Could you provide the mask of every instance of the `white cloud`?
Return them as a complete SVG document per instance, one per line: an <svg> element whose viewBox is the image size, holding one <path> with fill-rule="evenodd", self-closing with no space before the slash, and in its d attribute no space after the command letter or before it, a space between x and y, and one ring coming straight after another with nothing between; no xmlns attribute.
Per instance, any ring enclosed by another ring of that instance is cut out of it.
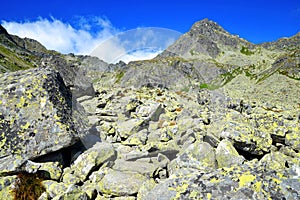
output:
<svg viewBox="0 0 300 200"><path fill-rule="evenodd" d="M117 60L121 60L125 62L125 63L129 63L130 61L143 60L147 60L151 59L155 57L160 53L163 51L159 50L151 51L143 50L139 50L131 53L130 52L125 54L126 55L119 56L121 57Z"/></svg>
<svg viewBox="0 0 300 200"><path fill-rule="evenodd" d="M94 35L89 32L90 24L84 23L81 19L81 29L76 29L69 24L54 18L48 19L39 18L38 20L29 22L12 22L2 21L2 25L6 28L9 33L17 35L21 37L26 37L30 38L35 39L41 43L49 49L56 50L63 53L88 54L100 43L117 32L117 30L113 27L111 25L109 21L105 19L100 19L102 24L99 24L102 29Z"/></svg>
<svg viewBox="0 0 300 200"><path fill-rule="evenodd" d="M72 25L61 21L52 17L51 19L40 18L36 21L22 22L14 22L2 21L2 25L6 28L9 33L23 37L31 38L36 40L43 44L46 48L58 51L62 53L70 53L88 55L94 55L107 62L112 63L118 62L120 60L127 62L135 60L151 59L161 52L161 44L166 42L175 41L176 36L166 38L172 30L152 28L148 29L139 28L128 31L122 32L118 29L114 27L108 19L99 17L86 18L84 17L77 17L76 24ZM157 34L162 35L164 42L160 41L160 37L157 37ZM156 48L156 51L150 51L144 48ZM167 33L161 31L167 30ZM158 29L161 32L157 32Z"/></svg>

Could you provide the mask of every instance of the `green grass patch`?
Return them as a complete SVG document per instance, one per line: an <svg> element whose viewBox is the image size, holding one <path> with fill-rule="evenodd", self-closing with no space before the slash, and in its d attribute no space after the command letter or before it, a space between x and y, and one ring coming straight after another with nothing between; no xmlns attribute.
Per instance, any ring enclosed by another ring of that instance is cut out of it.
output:
<svg viewBox="0 0 300 200"><path fill-rule="evenodd" d="M243 45L240 51L242 54L249 56L255 53L251 51L246 47L244 46Z"/></svg>
<svg viewBox="0 0 300 200"><path fill-rule="evenodd" d="M119 73L118 71L116 75L116 79L115 83L120 83L120 82L124 75L125 74L124 71L119 71Z"/></svg>
<svg viewBox="0 0 300 200"><path fill-rule="evenodd" d="M214 90L219 88L219 86L212 84L205 83L201 83L200 85L200 89L203 89Z"/></svg>
<svg viewBox="0 0 300 200"><path fill-rule="evenodd" d="M6 71L14 71L23 70L31 68L34 68L33 64L32 64L21 57L20 57L15 53L4 47L0 45L0 49L1 59L0 57L1 66L5 68L5 70ZM31 58L27 58L30 60L31 60ZM4 70L0 70L3 71L4 71Z"/></svg>

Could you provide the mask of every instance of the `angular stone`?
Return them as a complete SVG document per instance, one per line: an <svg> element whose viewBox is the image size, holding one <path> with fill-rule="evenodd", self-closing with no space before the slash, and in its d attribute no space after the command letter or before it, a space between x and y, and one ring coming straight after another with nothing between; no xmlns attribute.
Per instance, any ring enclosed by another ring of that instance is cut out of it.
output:
<svg viewBox="0 0 300 200"><path fill-rule="evenodd" d="M98 185L99 185L99 189L101 193L117 196L128 196L137 194L140 188L144 181L148 180L147 179L146 177L138 173L134 172L122 172L114 170L110 170L104 177Z"/></svg>
<svg viewBox="0 0 300 200"><path fill-rule="evenodd" d="M231 140L234 141L235 147L237 148L255 155L262 155L270 150L273 141L270 134L267 132L262 132L250 124L249 124L248 120L242 117L236 112L236 113L229 114L225 115L230 119L226 119L226 124L224 129L225 130L221 132L221 138L226 138Z"/></svg>
<svg viewBox="0 0 300 200"><path fill-rule="evenodd" d="M93 199L97 196L97 192L96 187L97 187L95 183L91 183L90 181L86 181L80 188L80 190L85 192L89 198L89 199Z"/></svg>
<svg viewBox="0 0 300 200"><path fill-rule="evenodd" d="M73 108L72 95L65 85L59 74L51 69L39 68L0 75L0 159L0 171L10 171L14 170L11 165L5 165L1 163L15 163L17 158L20 162L14 167L18 167L23 161L49 153L74 144L79 138L79 132L75 127L74 121L79 122L78 118L75 117Z"/></svg>
<svg viewBox="0 0 300 200"><path fill-rule="evenodd" d="M226 167L230 167L234 165L236 165L243 164L241 163L245 160L243 156L240 156L229 140L225 139L221 141L217 147L216 152L216 158L218 165L219 168Z"/></svg>
<svg viewBox="0 0 300 200"><path fill-rule="evenodd" d="M159 168L159 166L152 163L140 161L127 161L118 159L117 161L116 159L113 169L116 170L124 172L136 172L140 174L144 175L148 177L152 177L157 168Z"/></svg>
<svg viewBox="0 0 300 200"><path fill-rule="evenodd" d="M75 56L69 55L67 56L53 55L42 58L42 63L44 63L48 66L51 66L51 68L57 70L61 75L63 79L63 80L68 87L71 88L72 92L74 98L78 98L84 96L93 96L95 95L95 91L93 85L90 81L90 79L86 76L85 75L85 71L76 64L69 60L76 60Z"/></svg>
<svg viewBox="0 0 300 200"><path fill-rule="evenodd" d="M216 164L215 151L213 147L207 143L205 142L198 142L198 141L188 146L187 149L182 150L179 154L177 158L172 161L171 162L170 167L171 173L174 173L177 169L182 168L193 168L197 169L206 168L212 168L212 169L216 168Z"/></svg>
<svg viewBox="0 0 300 200"><path fill-rule="evenodd" d="M49 194L50 198L53 198L57 196L62 194L68 189L69 185L61 182L61 183L54 181L50 180L46 180L41 183L43 184L45 188L47 193Z"/></svg>
<svg viewBox="0 0 300 200"><path fill-rule="evenodd" d="M156 184L154 180L152 179L148 179L150 180L145 181L141 186L138 192L137 199L140 200L146 199L145 198L149 192L150 191L156 186Z"/></svg>
<svg viewBox="0 0 300 200"><path fill-rule="evenodd" d="M131 135L123 142L121 142L125 145L142 145L146 144L148 133L147 129L144 129L140 131Z"/></svg>
<svg viewBox="0 0 300 200"><path fill-rule="evenodd" d="M77 191L75 192L69 193L56 196L56 197L52 199L54 200L68 200L72 199L76 200L74 199L79 200L90 200L90 199L86 193L87 192L81 191Z"/></svg>
<svg viewBox="0 0 300 200"><path fill-rule="evenodd" d="M112 160L116 159L116 152L111 144L107 143L96 143L93 147L89 149L82 154L75 160L73 166L72 164L71 169L73 172L74 176L79 177L77 178L82 181L86 180L88 175L92 172L92 170L100 166L104 163L108 161L112 161Z"/></svg>
<svg viewBox="0 0 300 200"><path fill-rule="evenodd" d="M150 185L150 188L153 190L148 191L148 193L147 194L143 194L143 200L166 200L175 199L177 191L173 189L174 190L170 189L170 187L171 183L175 181L171 179L170 180L166 180L166 181L153 187L153 185Z"/></svg>
<svg viewBox="0 0 300 200"><path fill-rule="evenodd" d="M127 138L134 133L135 133L141 129L141 125L143 122L143 121L136 119L129 119L129 120L121 122L118 123L118 134L119 134L121 138Z"/></svg>
<svg viewBox="0 0 300 200"><path fill-rule="evenodd" d="M293 158L284 154L280 152L270 152L262 157L259 162L259 165L264 166L265 166L269 169L279 171L281 171L287 168L286 165L288 165L291 171L292 169L293 171L293 167L296 174L297 172L299 177L300 173L299 168L300 164L300 156Z"/></svg>
<svg viewBox="0 0 300 200"><path fill-rule="evenodd" d="M300 149L300 130L298 127L296 132L295 130L295 132L286 134L285 139L285 141L286 145L290 146L295 150L299 151Z"/></svg>
<svg viewBox="0 0 300 200"><path fill-rule="evenodd" d="M33 173L42 172L44 177L53 180L59 180L62 174L62 169L59 163L57 162L53 162L37 163L27 160L25 166L21 169L29 173Z"/></svg>
<svg viewBox="0 0 300 200"><path fill-rule="evenodd" d="M163 109L162 104L155 102L147 102L146 106L145 104L141 105L138 107L136 113L137 111L138 116L140 116L144 118L148 119L152 121L158 121L159 117L163 112L164 114L164 107Z"/></svg>

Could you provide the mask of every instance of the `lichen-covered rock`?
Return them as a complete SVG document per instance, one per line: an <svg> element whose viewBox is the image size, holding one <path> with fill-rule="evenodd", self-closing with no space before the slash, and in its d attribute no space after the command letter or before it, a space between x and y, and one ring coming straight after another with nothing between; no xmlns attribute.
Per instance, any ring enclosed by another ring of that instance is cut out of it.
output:
<svg viewBox="0 0 300 200"><path fill-rule="evenodd" d="M71 93L66 87L62 79L58 73L52 70L38 68L25 71L21 71L12 73L7 73L0 76L0 158L0 171L10 171L22 164L22 160L33 158L52 152L71 145L78 141L80 136L75 127L74 122L79 123L79 119L75 118ZM17 163L13 168L11 163ZM82 132L79 134L86 134Z"/></svg>
<svg viewBox="0 0 300 200"><path fill-rule="evenodd" d="M73 184L66 184L61 182L57 182L49 180L43 181L43 183L46 190L46 195L52 199L57 200L79 199L82 200L88 200L90 199L87 194L83 191L77 186Z"/></svg>
<svg viewBox="0 0 300 200"><path fill-rule="evenodd" d="M144 104L140 106L138 106L136 111L138 115L139 116L146 119L153 121L158 121L159 117L164 111L162 104L155 102L154 102L149 101Z"/></svg>
<svg viewBox="0 0 300 200"><path fill-rule="evenodd" d="M226 122L224 126L224 129L221 134L221 138L227 138L233 141L235 147L241 150L246 151L252 154L257 155L263 155L264 153L269 151L272 145L272 138L270 133L263 131L261 131L251 124L255 123L254 119L252 123L252 121L245 117L240 115L240 113L233 111L229 111L231 112L226 113Z"/></svg>
<svg viewBox="0 0 300 200"><path fill-rule="evenodd" d="M63 181L67 183L71 183L77 180L78 181L84 181L89 177L87 177L92 171L100 166L104 163L116 159L116 152L111 144L107 143L96 143L94 146L83 153L75 160L73 165L72 165L69 173L65 173L63 177Z"/></svg>
<svg viewBox="0 0 300 200"><path fill-rule="evenodd" d="M209 168L207 169L212 169L216 168L216 162L215 151L213 147L209 144L205 142L201 142L197 141L196 142L192 144L185 149L180 152L176 159L173 160L170 165L170 169L171 173L174 173L182 168L189 168L202 169Z"/></svg>
<svg viewBox="0 0 300 200"><path fill-rule="evenodd" d="M146 196L149 192L151 190L156 186L156 182L152 179L148 179L150 180L145 181L141 186L138 192L137 197L138 200L142 200L145 199Z"/></svg>
<svg viewBox="0 0 300 200"><path fill-rule="evenodd" d="M57 182L52 180L46 180L42 182L44 187L45 187L46 191L46 193L51 197L49 198L53 198L64 193L68 189L69 185L61 182Z"/></svg>
<svg viewBox="0 0 300 200"><path fill-rule="evenodd" d="M113 168L115 170L127 172L136 172L148 177L153 177L154 173L159 167L159 165L154 164L154 163L142 161L128 161L117 159L119 160L116 160L114 165Z"/></svg>
<svg viewBox="0 0 300 200"><path fill-rule="evenodd" d="M196 170L189 169L178 171L165 181L158 184L146 195L144 199L154 200L155 199L233 199L283 199L281 198L290 199L296 199L300 196L298 188L299 186L299 180L291 178L288 174L288 170L286 170L281 173L275 171L257 167L257 162L253 162L229 168L224 168L205 172ZM294 188L290 190L286 188Z"/></svg>
<svg viewBox="0 0 300 200"><path fill-rule="evenodd" d="M43 177L49 179L58 181L60 178L62 174L62 166L57 162L52 162L36 163L29 160L25 162L21 169L26 172L31 173L38 173L36 172L42 173Z"/></svg>
<svg viewBox="0 0 300 200"><path fill-rule="evenodd" d="M225 139L226 140L222 140L217 147L216 152L216 158L218 165L219 168L226 167L230 167L233 165L237 165L242 164L242 163L245 159L241 156L238 153L230 141Z"/></svg>
<svg viewBox="0 0 300 200"><path fill-rule="evenodd" d="M296 127L294 131L295 132L289 133L287 133L285 137L285 143L290 146L294 149L298 151L300 150L300 131L299 127Z"/></svg>
<svg viewBox="0 0 300 200"><path fill-rule="evenodd" d="M68 200L72 199L81 200L90 200L90 199L87 194L83 191L76 191L74 192L68 193L60 195L57 196L52 199L55 200Z"/></svg>
<svg viewBox="0 0 300 200"><path fill-rule="evenodd" d="M146 142L148 138L148 133L147 129L144 129L140 131L131 135L123 142L121 142L125 145L129 145L133 146L134 145L142 145L146 144Z"/></svg>
<svg viewBox="0 0 300 200"><path fill-rule="evenodd" d="M117 128L118 133L121 138L127 138L134 133L135 133L141 129L141 126L143 122L143 120L135 119L129 119L129 120L121 122L118 123L118 130Z"/></svg>
<svg viewBox="0 0 300 200"><path fill-rule="evenodd" d="M48 66L58 71L62 77L64 82L67 86L71 88L72 92L74 98L76 98L84 96L94 96L95 92L92 84L89 79L84 75L87 73L83 70L84 69L79 67L77 62L79 61L77 59L74 55L70 54L66 56L56 55L47 56L42 59L41 62L43 66Z"/></svg>
<svg viewBox="0 0 300 200"><path fill-rule="evenodd" d="M136 195L143 182L147 180L148 179L144 176L138 173L134 172L122 172L114 170L110 170L103 178L98 185L99 185L99 191L103 193L108 195L119 196L129 196Z"/></svg>
<svg viewBox="0 0 300 200"><path fill-rule="evenodd" d="M290 174L294 176L295 177L300 177L300 170L299 172L300 166L300 156L294 156L292 157L284 154L280 152L270 152L270 153L265 155L265 156L260 159L259 164L261 166L263 166L269 169L278 171L279 172L283 171L288 167L290 170Z"/></svg>
<svg viewBox="0 0 300 200"><path fill-rule="evenodd" d="M11 200L15 199L14 196L14 192L13 194L14 187L13 185L17 178L17 176L7 176L5 177L0 177L0 199L4 199Z"/></svg>

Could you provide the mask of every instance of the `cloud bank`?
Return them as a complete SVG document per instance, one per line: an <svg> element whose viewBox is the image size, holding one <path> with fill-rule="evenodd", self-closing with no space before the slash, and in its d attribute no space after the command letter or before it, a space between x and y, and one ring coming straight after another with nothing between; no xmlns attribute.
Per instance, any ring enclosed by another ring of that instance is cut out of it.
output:
<svg viewBox="0 0 300 200"><path fill-rule="evenodd" d="M43 44L47 48L52 50L56 50L63 53L88 54L100 43L115 34L119 32L116 28L115 29L107 19L97 18L93 19L92 21L88 21L82 18L78 22L78 28L75 28L71 25L54 18L48 19L40 18L36 21L22 22L12 22L2 21L2 25L6 28L9 33L23 37L31 38L36 40ZM99 29L96 33L92 34L91 29L91 25Z"/></svg>
<svg viewBox="0 0 300 200"><path fill-rule="evenodd" d="M123 32L119 29L113 26L111 22L106 18L96 17L87 18L83 17L78 17L75 23L71 24L52 17L50 19L40 18L34 21L16 22L2 21L1 23L7 30L11 34L17 35L23 38L25 37L34 39L38 41L48 49L55 50L65 54L71 53L85 55L94 55L109 63L115 63L121 60L125 61L127 63L134 60L139 60L150 59L154 57L179 37L181 33L166 29L161 29L158 34L155 28L142 29L138 28L133 30ZM150 47L152 50L148 51ZM159 34L162 38L158 37Z"/></svg>

